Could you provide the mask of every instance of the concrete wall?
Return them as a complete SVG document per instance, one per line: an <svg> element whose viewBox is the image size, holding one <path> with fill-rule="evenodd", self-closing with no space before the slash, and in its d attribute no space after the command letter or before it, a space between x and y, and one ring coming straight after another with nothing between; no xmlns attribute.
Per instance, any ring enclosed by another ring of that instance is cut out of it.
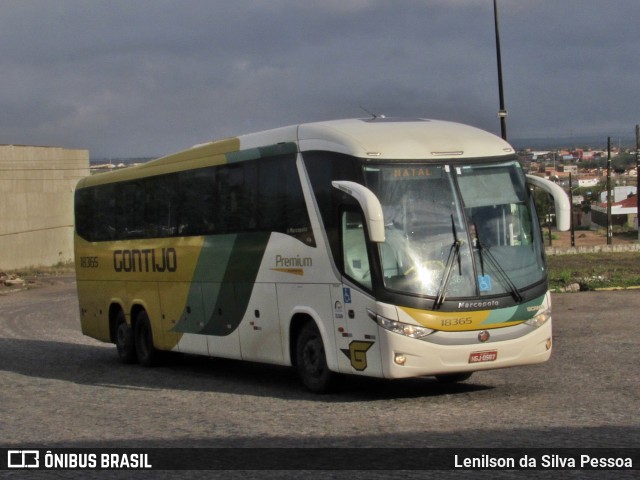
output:
<svg viewBox="0 0 640 480"><path fill-rule="evenodd" d="M9 270L35 266L47 266L73 261L73 192L78 179L89 175L89 151L54 147L44 147L0 145L0 270Z"/></svg>
<svg viewBox="0 0 640 480"><path fill-rule="evenodd" d="M552 247L546 246L545 249L547 255L564 255L588 253L609 253L632 252L640 252L640 244L634 243L630 244L599 245L591 246L563 247Z"/></svg>

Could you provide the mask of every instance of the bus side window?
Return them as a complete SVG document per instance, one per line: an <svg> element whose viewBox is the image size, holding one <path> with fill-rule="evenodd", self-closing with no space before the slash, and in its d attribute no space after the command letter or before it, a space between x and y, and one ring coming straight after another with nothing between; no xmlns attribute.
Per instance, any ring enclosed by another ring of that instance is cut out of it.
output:
<svg viewBox="0 0 640 480"><path fill-rule="evenodd" d="M180 194L179 221L177 233L181 235L203 235L217 233L219 226L215 208L216 200L216 170L210 167L201 169L179 172L178 185Z"/></svg>
<svg viewBox="0 0 640 480"><path fill-rule="evenodd" d="M343 265L345 274L349 277L366 287L370 289L372 288L370 268L363 219L360 213L347 211L342 214Z"/></svg>
<svg viewBox="0 0 640 480"><path fill-rule="evenodd" d="M148 238L167 237L175 235L177 231L178 184L176 175L162 175L164 176L151 177L144 180L145 201L144 216L144 237Z"/></svg>
<svg viewBox="0 0 640 480"><path fill-rule="evenodd" d="M219 218L219 228L216 229L216 233L230 233L255 231L257 223L257 197L258 183L256 161L250 161L216 168L216 197L218 205L222 212Z"/></svg>
<svg viewBox="0 0 640 480"><path fill-rule="evenodd" d="M122 187L116 191L116 234L118 239L139 238L144 238L144 220L145 196L143 187L138 182L130 182L122 185Z"/></svg>

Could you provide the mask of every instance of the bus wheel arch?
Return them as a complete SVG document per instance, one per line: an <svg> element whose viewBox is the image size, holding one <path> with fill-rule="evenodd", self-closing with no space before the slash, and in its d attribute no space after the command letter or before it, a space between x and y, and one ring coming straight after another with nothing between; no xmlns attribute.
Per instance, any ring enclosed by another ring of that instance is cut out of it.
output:
<svg viewBox="0 0 640 480"><path fill-rule="evenodd" d="M292 366L297 367L296 351L297 345L297 339L302 329L307 322L314 322L313 318L307 314L296 313L292 318L289 327L289 353L290 361Z"/></svg>
<svg viewBox="0 0 640 480"><path fill-rule="evenodd" d="M132 309L132 318L136 319L133 325L133 335L136 353L138 361L141 365L148 367L156 366L159 362L160 352L154 347L153 332L152 327L146 310L142 307L138 305Z"/></svg>
<svg viewBox="0 0 640 480"><path fill-rule="evenodd" d="M337 388L338 374L329 369L324 341L316 323L310 316L302 314L296 314L292 320L290 328L290 349L291 361L297 371L302 382L307 389L315 393L327 393Z"/></svg>

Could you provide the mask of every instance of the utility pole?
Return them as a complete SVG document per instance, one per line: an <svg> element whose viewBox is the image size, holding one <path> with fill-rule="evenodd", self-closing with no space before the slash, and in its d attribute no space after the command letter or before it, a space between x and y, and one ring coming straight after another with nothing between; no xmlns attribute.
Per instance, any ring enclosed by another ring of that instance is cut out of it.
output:
<svg viewBox="0 0 640 480"><path fill-rule="evenodd" d="M573 217L574 217L573 212L573 194L572 175L573 174L569 173L569 188L570 210L570 233L571 247L575 247L575 231Z"/></svg>
<svg viewBox="0 0 640 480"><path fill-rule="evenodd" d="M497 0L493 0L494 14L495 37L496 41L496 52L498 76L499 98L500 109L498 115L500 119L501 131L501 136L506 142L507 136L506 122L507 112L505 108L503 83L502 76L501 48L500 43L499 26L498 15Z"/></svg>
<svg viewBox="0 0 640 480"><path fill-rule="evenodd" d="M612 222L611 205L612 201L611 196L611 137L608 137L607 144L607 172L606 177L607 199L607 245L612 245L612 237L613 229Z"/></svg>

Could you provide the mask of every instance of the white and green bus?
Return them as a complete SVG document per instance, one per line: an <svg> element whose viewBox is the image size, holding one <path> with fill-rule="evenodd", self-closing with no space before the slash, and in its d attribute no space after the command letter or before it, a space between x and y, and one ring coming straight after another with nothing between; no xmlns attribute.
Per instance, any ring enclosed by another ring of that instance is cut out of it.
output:
<svg viewBox="0 0 640 480"><path fill-rule="evenodd" d="M394 378L433 376L444 381L461 381L476 371L545 362L552 350L551 314L543 243L530 189L512 147L498 137L469 126L444 121L371 118L302 124L208 143L134 167L82 179L75 190L75 249L80 316L83 334L115 345L122 362L155 365L162 350L294 366L306 388L316 392L328 391L341 374ZM559 229L568 229L568 201L560 187L534 176L528 179L554 196Z"/></svg>

